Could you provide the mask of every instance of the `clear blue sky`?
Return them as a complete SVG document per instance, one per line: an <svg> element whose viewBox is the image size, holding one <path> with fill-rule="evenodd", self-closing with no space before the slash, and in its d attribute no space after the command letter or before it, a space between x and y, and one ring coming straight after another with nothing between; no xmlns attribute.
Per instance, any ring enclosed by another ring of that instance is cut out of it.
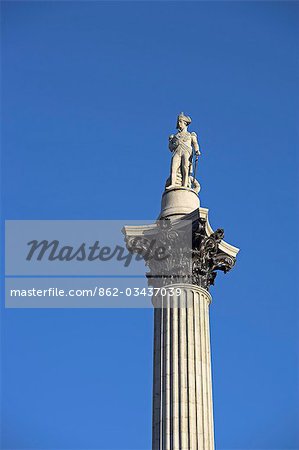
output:
<svg viewBox="0 0 299 450"><path fill-rule="evenodd" d="M2 2L2 147L3 219L153 219L158 215L161 196L170 161L166 138L174 130L177 113L183 110L193 117L192 129L198 132L202 148L199 176L202 186L201 205L209 208L212 227L224 227L227 241L241 248L237 265L229 275L220 274L212 290L211 327L216 445L218 449L299 449L298 422L298 207L298 52L299 18L297 2L50 2L13 2ZM152 310L4 310L2 298L2 449L150 449L151 431L152 334Z"/></svg>

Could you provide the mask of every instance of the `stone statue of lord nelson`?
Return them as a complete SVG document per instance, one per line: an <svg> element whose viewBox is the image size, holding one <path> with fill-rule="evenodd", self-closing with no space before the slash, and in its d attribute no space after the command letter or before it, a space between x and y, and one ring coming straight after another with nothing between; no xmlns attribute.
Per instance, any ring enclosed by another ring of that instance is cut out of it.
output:
<svg viewBox="0 0 299 450"><path fill-rule="evenodd" d="M179 186L186 188L191 188L192 184L195 191L199 191L200 187L199 183L195 178L191 179L193 148L197 159L200 154L199 146L196 133L187 131L192 120L190 116L186 116L182 111L177 118L177 127L178 132L169 136L169 148L172 153L171 170L170 179L167 180L166 187L167 190Z"/></svg>

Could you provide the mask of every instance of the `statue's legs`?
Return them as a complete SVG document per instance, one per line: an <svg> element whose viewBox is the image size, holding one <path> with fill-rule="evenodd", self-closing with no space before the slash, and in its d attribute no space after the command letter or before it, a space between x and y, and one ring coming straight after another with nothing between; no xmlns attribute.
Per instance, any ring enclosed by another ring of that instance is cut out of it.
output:
<svg viewBox="0 0 299 450"><path fill-rule="evenodd" d="M189 162L190 155L186 152L184 152L181 159L182 180L182 185L183 187L187 187L189 179L189 168L190 160Z"/></svg>
<svg viewBox="0 0 299 450"><path fill-rule="evenodd" d="M181 155L177 153L175 153L172 158L171 165L171 174L170 185L166 188L169 189L175 186L175 182L177 174L177 170L178 170L181 164Z"/></svg>

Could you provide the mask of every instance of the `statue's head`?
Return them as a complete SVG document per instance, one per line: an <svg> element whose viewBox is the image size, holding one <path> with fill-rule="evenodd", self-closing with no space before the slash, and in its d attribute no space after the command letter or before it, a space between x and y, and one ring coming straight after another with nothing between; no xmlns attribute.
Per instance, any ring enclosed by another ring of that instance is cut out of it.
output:
<svg viewBox="0 0 299 450"><path fill-rule="evenodd" d="M186 115L182 112L178 115L177 120L177 124L176 128L180 130L184 128L185 126L187 127L192 121L191 117Z"/></svg>

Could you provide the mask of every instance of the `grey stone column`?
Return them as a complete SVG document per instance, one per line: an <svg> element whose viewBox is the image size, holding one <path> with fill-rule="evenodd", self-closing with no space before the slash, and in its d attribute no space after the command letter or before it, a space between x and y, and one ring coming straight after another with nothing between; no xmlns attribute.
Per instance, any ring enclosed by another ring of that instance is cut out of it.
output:
<svg viewBox="0 0 299 450"><path fill-rule="evenodd" d="M199 208L199 201L194 192L185 188L174 188L163 193L160 220L149 226L126 226L123 230L128 250L142 256L149 270L146 274L150 286L166 290L166 295L160 298L164 305L152 298L155 308L154 331L154 371L153 394L153 433L152 446L153 450L214 450L214 439L209 318L209 306L211 299L209 292L210 286L214 284L218 270L226 273L234 266L239 249L225 242L223 229L213 230L208 221L208 209ZM159 247L166 250L167 258L158 258L156 251ZM181 293L177 293L176 288L181 288Z"/></svg>
<svg viewBox="0 0 299 450"><path fill-rule="evenodd" d="M209 327L209 305L211 301L211 297L207 290L195 285L181 284L174 284L165 287L168 294L162 298L162 308L155 308L154 331L154 368L153 391L153 435L152 446L153 450L213 450L214 445L211 366L210 336ZM181 295L176 295L178 287L181 291ZM175 295L169 295L169 288Z"/></svg>

